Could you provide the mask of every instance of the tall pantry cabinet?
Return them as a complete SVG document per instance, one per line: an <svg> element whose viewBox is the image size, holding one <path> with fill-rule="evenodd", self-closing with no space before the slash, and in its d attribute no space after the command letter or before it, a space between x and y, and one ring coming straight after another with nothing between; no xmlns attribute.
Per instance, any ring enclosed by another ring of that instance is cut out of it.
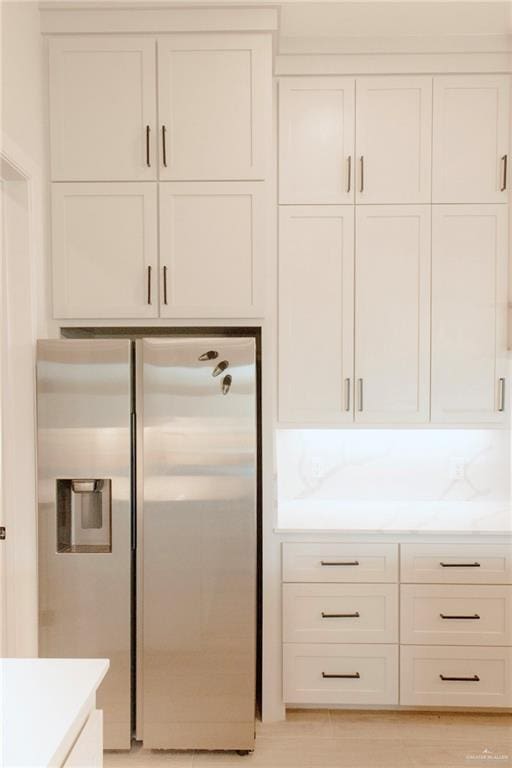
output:
<svg viewBox="0 0 512 768"><path fill-rule="evenodd" d="M262 184L268 172L271 101L271 35L267 33L166 34L156 38L141 36L59 36L50 39L50 108L54 316L60 318L247 317L262 315L265 216Z"/></svg>
<svg viewBox="0 0 512 768"><path fill-rule="evenodd" d="M296 425L444 423L461 424L502 424L506 408L505 353L508 171L509 77L492 75L428 76L407 75L370 77L282 77L279 83L279 199L280 207L279 268L279 420L284 424ZM298 344L291 327L303 329L306 344Z"/></svg>

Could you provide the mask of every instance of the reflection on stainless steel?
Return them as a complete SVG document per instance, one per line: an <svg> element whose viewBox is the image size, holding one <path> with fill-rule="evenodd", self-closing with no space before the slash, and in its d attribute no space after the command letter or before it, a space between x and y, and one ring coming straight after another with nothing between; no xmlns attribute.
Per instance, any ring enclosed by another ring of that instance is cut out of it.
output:
<svg viewBox="0 0 512 768"><path fill-rule="evenodd" d="M205 347L204 340L144 340L142 344L143 363L144 465L143 596L143 691L142 736L145 748L252 749L254 741L256 604L256 393L254 339L218 339L214 346L228 359L233 375L229 398L223 397L220 386L211 376L211 368L197 363Z"/></svg>
<svg viewBox="0 0 512 768"><path fill-rule="evenodd" d="M129 486L130 464L130 347L127 341L96 340L64 341L38 342L37 385L38 405L39 598L40 606L39 651L43 657L102 657L111 659L110 670L98 693L98 706L105 712L105 746L109 748L130 748L130 497ZM57 514L58 488L60 492L60 520Z"/></svg>

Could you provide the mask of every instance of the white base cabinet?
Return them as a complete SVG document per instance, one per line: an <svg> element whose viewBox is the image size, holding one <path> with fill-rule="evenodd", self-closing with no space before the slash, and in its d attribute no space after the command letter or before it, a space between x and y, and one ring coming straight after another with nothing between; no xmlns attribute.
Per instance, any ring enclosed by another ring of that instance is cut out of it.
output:
<svg viewBox="0 0 512 768"><path fill-rule="evenodd" d="M102 768L103 764L103 714L101 710L93 710L90 715L84 726L64 764L63 768Z"/></svg>
<svg viewBox="0 0 512 768"><path fill-rule="evenodd" d="M462 648L455 646L402 646L400 654L400 704L408 706L498 708L512 708L512 647L474 647Z"/></svg>
<svg viewBox="0 0 512 768"><path fill-rule="evenodd" d="M340 541L302 541L283 543L283 687L285 704L353 706L390 705L437 708L449 707L512 708L512 588L511 582L512 545L474 542L440 543L395 543ZM400 552L400 584L397 566Z"/></svg>
<svg viewBox="0 0 512 768"><path fill-rule="evenodd" d="M284 644L284 698L288 704L303 704L390 705L398 703L398 645Z"/></svg>

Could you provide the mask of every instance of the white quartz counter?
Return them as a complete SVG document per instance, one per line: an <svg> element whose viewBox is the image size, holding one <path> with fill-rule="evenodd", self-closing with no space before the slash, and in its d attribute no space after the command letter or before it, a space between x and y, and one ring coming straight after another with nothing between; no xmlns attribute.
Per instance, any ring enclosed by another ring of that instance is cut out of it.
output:
<svg viewBox="0 0 512 768"><path fill-rule="evenodd" d="M0 767L5 768L41 768L62 766L95 703L96 691L108 670L109 661L101 659L2 659L0 663Z"/></svg>

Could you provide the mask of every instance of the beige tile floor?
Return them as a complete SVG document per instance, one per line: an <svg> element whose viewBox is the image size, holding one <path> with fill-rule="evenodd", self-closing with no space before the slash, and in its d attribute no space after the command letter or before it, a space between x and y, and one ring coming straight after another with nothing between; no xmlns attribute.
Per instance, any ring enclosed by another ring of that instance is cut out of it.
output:
<svg viewBox="0 0 512 768"><path fill-rule="evenodd" d="M222 768L254 766L258 768L459 768L473 766L502 766L512 768L512 715L444 713L374 712L323 710L288 710L286 721L266 724L258 723L256 749L250 756L241 757L234 753L200 752L148 751L135 746L130 753L112 752L105 753L104 768Z"/></svg>

